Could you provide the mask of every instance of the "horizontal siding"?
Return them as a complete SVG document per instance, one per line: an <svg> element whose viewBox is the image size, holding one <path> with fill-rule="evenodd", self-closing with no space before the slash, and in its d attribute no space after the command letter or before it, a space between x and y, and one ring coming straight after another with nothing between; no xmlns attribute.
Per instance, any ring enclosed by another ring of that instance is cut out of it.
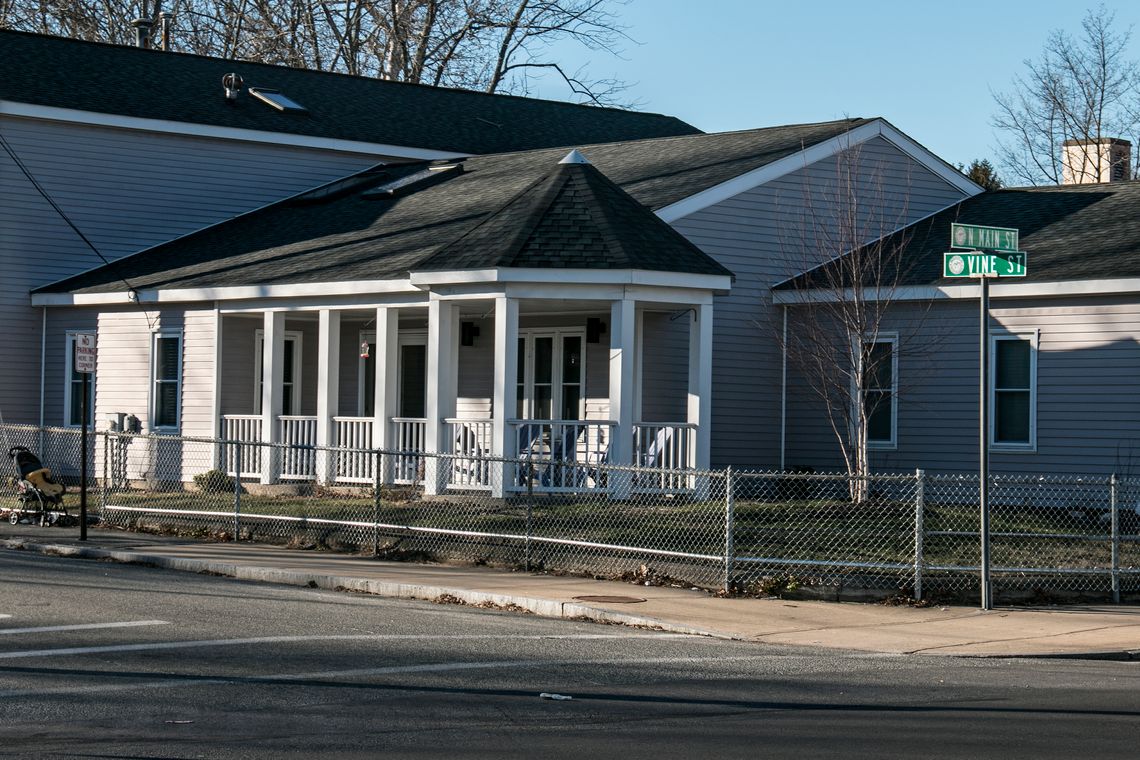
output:
<svg viewBox="0 0 1140 760"><path fill-rule="evenodd" d="M383 157L376 156L88 126L0 115L0 131L29 171L106 259L114 259L231 217L371 165ZM36 422L39 415L39 373L27 367L40 356L41 312L30 307L29 290L101 265L102 259L69 227L19 170L7 153L0 153L0 261L5 287L0 290L0 320L5 326L5 348L22 362L0 362L0 409L9 421ZM62 408L58 380L52 378L47 406ZM62 412L52 412L44 421L57 420Z"/></svg>
<svg viewBox="0 0 1140 760"><path fill-rule="evenodd" d="M865 144L855 157L862 214L853 234L843 234L835 212L839 204L827 202L841 192L838 181L841 166L837 158L828 158L673 222L674 227L735 274L730 294L715 298L714 312L712 462L715 467L730 464L769 468L779 466L781 364L777 338L781 314L770 305L770 287L839 253L857 241L868 240L961 200L961 193L878 137Z"/></svg>
<svg viewBox="0 0 1140 760"><path fill-rule="evenodd" d="M646 312L643 317L642 335L643 339L641 358L641 388L642 396L640 421L653 422L686 422L688 412L688 367L690 314L687 310L673 313Z"/></svg>
<svg viewBox="0 0 1140 760"><path fill-rule="evenodd" d="M1038 331L1037 376L1037 450L1032 452L992 452L991 465L993 472L1059 474L1110 474L1140 478L1140 335L1140 305L1107 297L1047 302L994 301L991 310L991 331ZM915 349L899 348L898 449L872 455L872 465L885 470L974 471L978 465L978 318L976 302L941 302L917 327L912 310L901 306L892 315L891 328L914 332ZM799 399L789 415L789 461L823 467L839 466L834 437L823 426L819 405L797 393Z"/></svg>

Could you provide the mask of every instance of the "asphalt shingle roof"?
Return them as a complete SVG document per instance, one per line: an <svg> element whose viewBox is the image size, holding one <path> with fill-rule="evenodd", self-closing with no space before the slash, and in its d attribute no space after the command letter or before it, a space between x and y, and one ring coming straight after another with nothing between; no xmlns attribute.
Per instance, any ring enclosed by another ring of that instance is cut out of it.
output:
<svg viewBox="0 0 1140 760"><path fill-rule="evenodd" d="M1006 189L979 194L884 239L883 248L890 252L890 261L907 262L897 277L899 285L948 285L956 281L943 278L943 253L950 251L950 226L952 222L1018 228L1020 248L1028 253L1026 276L1017 282L1046 282L1140 276L1140 180L1119 183ZM830 279L822 269L781 284L778 289L818 287ZM885 276L894 281L894 269Z"/></svg>
<svg viewBox="0 0 1140 760"><path fill-rule="evenodd" d="M417 266L419 271L494 268L632 269L732 276L730 272L587 163L561 163L484 219L479 224Z"/></svg>
<svg viewBox="0 0 1140 760"><path fill-rule="evenodd" d="M279 132L463 153L491 153L544 147L700 133L697 128L671 116L396 82L346 75L0 30L0 59L3 63L0 98L29 104L204 125ZM232 71L241 75L246 86L278 89L308 109L307 114L281 113L243 92L235 103L226 103L221 78Z"/></svg>
<svg viewBox="0 0 1140 760"><path fill-rule="evenodd" d="M503 246L508 238L489 239L476 257L473 248L461 251L471 260L443 256L445 247L469 234L482 222L503 231L512 215L493 222L487 220L551 174L568 150L561 148L472 157L464 160L462 174L387 200L368 199L359 189L312 202L285 201L120 260L99 269L41 288L41 292L105 292L126 290L125 279L138 289L305 283L398 278L424 267L459 269L464 262L485 266L484 254L492 255L491 244ZM584 146L581 153L615 186L612 190L596 185L579 188L615 204L617 187L650 212L864 124L864 118L819 124L797 125L719 134L686 136ZM586 243L572 240L567 232L576 207L568 201L543 222L542 235L509 255L525 256L523 266L553 264L556 255L587 257ZM386 168L387 181L424 169L425 164ZM658 235L642 219L629 235ZM651 269L680 266L665 259L653 266L641 259ZM624 220L607 216L611 230ZM590 243L593 257L599 251L596 240ZM621 214L632 214L628 206L619 204ZM622 240L634 249L631 237Z"/></svg>

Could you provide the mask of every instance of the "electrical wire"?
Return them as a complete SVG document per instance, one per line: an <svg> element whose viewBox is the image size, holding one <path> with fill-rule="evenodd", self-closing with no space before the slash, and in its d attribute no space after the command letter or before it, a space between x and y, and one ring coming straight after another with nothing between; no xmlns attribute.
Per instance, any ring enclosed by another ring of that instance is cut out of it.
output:
<svg viewBox="0 0 1140 760"><path fill-rule="evenodd" d="M0 145L26 178L40 195L98 258L107 266L112 263L91 241L43 187L19 157L4 136L0 133ZM149 329L155 328L149 313L135 298L134 302L139 306L146 319ZM128 289L129 293L138 293L133 286L125 277L117 277Z"/></svg>

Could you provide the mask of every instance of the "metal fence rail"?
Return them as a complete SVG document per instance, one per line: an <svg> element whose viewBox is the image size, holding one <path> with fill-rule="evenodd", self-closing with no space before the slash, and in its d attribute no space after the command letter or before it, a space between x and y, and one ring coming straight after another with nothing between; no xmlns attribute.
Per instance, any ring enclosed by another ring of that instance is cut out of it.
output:
<svg viewBox="0 0 1140 760"><path fill-rule="evenodd" d="M843 474L790 473L729 469L705 472L682 468L620 467L603 463L546 459L532 455L508 461L483 454L483 447L467 447L453 454L277 444L231 440L98 432L89 451L89 503L108 524L192 533L222 539L275 541L411 558L443 557L543 569L613 575L768 593L799 586L903 592L918 598L934 593L977 595L980 549L977 476L910 473L853 478ZM1099 477L995 475L990 479L992 576L996 592L1028 598L1045 593L1119 599L1140 594L1140 480ZM74 491L80 474L78 430L2 424L2 440L32 449ZM335 463L323 469L330 482L290 480L290 464L302 460ZM442 474L445 487L438 496L424 496L423 479ZM337 479L345 461L354 462L352 482ZM471 488L471 473L477 473L480 489ZM276 467L276 477L266 477L264 467Z"/></svg>

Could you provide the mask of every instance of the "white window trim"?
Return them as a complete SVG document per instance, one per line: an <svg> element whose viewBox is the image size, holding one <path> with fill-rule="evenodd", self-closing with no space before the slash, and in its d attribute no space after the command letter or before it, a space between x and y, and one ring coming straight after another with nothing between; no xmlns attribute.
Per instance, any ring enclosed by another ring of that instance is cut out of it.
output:
<svg viewBox="0 0 1140 760"><path fill-rule="evenodd" d="M70 414L72 399L72 378L74 366L74 345L77 334L94 332L92 330L76 329L67 329L65 333L65 363L63 405L63 427L77 429L81 428L81 424L75 424L70 421ZM92 373L89 381L92 397L89 410L90 420L92 427L95 419L95 409L94 409L96 373Z"/></svg>
<svg viewBox="0 0 1140 760"><path fill-rule="evenodd" d="M1030 330L1007 330L999 329L989 331L989 347L988 388L989 412L988 431L990 450L996 453L1037 453L1037 360L1040 331L1036 329ZM996 345L999 340L1028 340L1030 344L1029 429L1029 440L1025 443L996 442Z"/></svg>
<svg viewBox="0 0 1140 760"><path fill-rule="evenodd" d="M578 420L585 420L586 406L586 333L584 328L527 328L518 330L518 338L525 340L524 360L524 390L522 398L527 416L533 414L534 388L534 339L540 337L554 337L552 364L552 377L551 412L561 408L562 396L562 339L566 337L581 337L581 357L579 405ZM528 416L523 419L534 419Z"/></svg>
<svg viewBox="0 0 1140 760"><path fill-rule="evenodd" d="M890 392L891 436L888 441L873 441L868 438L867 443L868 450L882 451L897 450L898 446L898 404L899 336L894 332L883 332L872 338L863 339L863 344L876 343L890 343L892 347L892 372ZM863 403L855 378L861 376L862 372L861 367L859 372L852 380L852 401L856 404ZM853 413L853 418L858 419L858 408L854 408ZM861 357L863 352L859 351L856 356ZM864 392L869 389L863 388Z"/></svg>
<svg viewBox="0 0 1140 760"><path fill-rule="evenodd" d="M294 341L293 369L293 386L292 409L283 411L283 416L290 416L299 415L301 406L303 333L299 331L284 331L284 339ZM261 385L263 353L264 329L256 329L255 334L254 357L254 414L261 414L260 408L262 389Z"/></svg>
<svg viewBox="0 0 1140 760"><path fill-rule="evenodd" d="M149 393L150 397L148 406L150 417L150 429L154 431L167 432L179 430L181 423L182 399L181 395L183 375L183 355L184 343L183 330L160 330L152 333L149 379ZM157 354L157 344L160 339L177 339L178 347L177 376L175 382L176 392L175 425L161 426L157 424L157 413L158 395L155 390L159 380L156 375L158 367Z"/></svg>

